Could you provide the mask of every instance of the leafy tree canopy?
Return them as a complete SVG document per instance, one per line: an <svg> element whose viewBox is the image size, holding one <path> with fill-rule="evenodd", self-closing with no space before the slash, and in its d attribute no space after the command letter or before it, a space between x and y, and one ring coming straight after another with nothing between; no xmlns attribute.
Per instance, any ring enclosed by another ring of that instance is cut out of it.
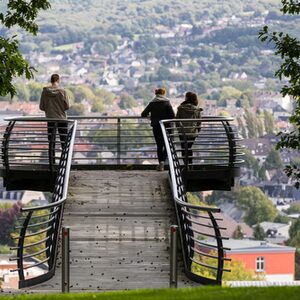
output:
<svg viewBox="0 0 300 300"><path fill-rule="evenodd" d="M279 154L275 149L272 149L269 153L267 157L266 156L265 166L266 170L268 170L282 168L283 165Z"/></svg>
<svg viewBox="0 0 300 300"><path fill-rule="evenodd" d="M277 212L271 201L268 198L259 188L250 186L240 188L238 198L238 206L246 212L245 215L244 220L247 224L251 226L258 223L265 221L273 221L277 214Z"/></svg>
<svg viewBox="0 0 300 300"><path fill-rule="evenodd" d="M4 96L10 94L12 98L16 93L16 89L12 81L15 77L24 76L28 79L33 78L33 72L34 70L24 58L19 49L19 44L17 36L5 37L0 35L0 96ZM35 22L36 19L40 10L45 10L50 8L50 2L46 0L36 0L32 1L18 0L7 0L6 12L0 14L0 21L2 25L8 29L17 26L34 35L36 35L38 30L38 26Z"/></svg>
<svg viewBox="0 0 300 300"><path fill-rule="evenodd" d="M266 237L266 235L262 227L258 224L257 224L254 229L254 236L255 240L264 240Z"/></svg>
<svg viewBox="0 0 300 300"><path fill-rule="evenodd" d="M261 41L266 42L266 41L274 45L275 51L275 55L281 58L282 62L280 68L276 71L275 76L281 80L284 79L289 82L282 87L281 92L283 96L289 95L295 99L295 109L293 114L290 118L290 122L294 125L294 130L290 132L281 132L280 135L281 139L277 145L278 149L283 148L300 149L300 138L299 134L300 124L300 62L300 43L298 39L283 31L279 32L270 30L268 26L264 26L259 33L259 37ZM281 10L284 15L288 14L293 15L299 15L300 11L300 5L299 1L289 0L281 0L282 6ZM298 166L294 165L290 165L285 168L287 175L296 181L295 185L298 189L300 185L300 170Z"/></svg>

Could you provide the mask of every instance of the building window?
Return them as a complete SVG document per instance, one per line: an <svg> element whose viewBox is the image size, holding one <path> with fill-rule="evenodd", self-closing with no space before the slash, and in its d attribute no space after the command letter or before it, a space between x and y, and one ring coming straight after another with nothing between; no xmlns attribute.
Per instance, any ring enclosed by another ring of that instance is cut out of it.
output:
<svg viewBox="0 0 300 300"><path fill-rule="evenodd" d="M265 258L263 257L257 257L256 260L256 272L264 272L265 270Z"/></svg>

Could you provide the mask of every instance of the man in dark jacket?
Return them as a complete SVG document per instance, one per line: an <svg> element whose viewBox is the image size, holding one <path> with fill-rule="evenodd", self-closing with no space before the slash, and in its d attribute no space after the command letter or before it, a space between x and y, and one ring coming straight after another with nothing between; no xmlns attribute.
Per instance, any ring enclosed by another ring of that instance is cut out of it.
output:
<svg viewBox="0 0 300 300"><path fill-rule="evenodd" d="M143 117L147 117L150 115L153 132L157 147L157 155L159 164L157 167L157 171L164 171L164 163L167 157L167 153L165 147L163 136L159 122L160 120L169 119L173 119L175 115L169 100L165 96L166 90L162 88L155 89L155 96L147 106L144 110L141 115Z"/></svg>

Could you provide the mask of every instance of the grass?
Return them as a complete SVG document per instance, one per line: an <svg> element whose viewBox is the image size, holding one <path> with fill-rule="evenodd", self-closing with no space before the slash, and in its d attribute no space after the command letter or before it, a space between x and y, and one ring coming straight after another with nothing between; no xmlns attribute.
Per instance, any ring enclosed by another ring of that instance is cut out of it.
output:
<svg viewBox="0 0 300 300"><path fill-rule="evenodd" d="M19 300L38 300L67 299L84 300L88 299L95 300L156 300L185 300L183 299L192 300L196 299L211 300L269 300L294 300L299 299L299 287L264 287L232 288L210 287L201 287L199 288L165 289L157 290L144 290L124 291L108 292L65 294L55 294L41 295L43 294L29 295L1 296L1 300L8 299L10 300L14 299Z"/></svg>

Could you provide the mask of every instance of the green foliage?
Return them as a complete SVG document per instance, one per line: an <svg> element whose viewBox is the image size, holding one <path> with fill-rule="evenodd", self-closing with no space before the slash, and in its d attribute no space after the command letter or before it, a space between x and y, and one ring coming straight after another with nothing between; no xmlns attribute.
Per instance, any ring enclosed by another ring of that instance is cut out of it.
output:
<svg viewBox="0 0 300 300"><path fill-rule="evenodd" d="M13 232L15 224L17 219L20 214L20 211L21 203L19 202L13 205L3 205L0 209L0 229L1 227L0 236L0 240L2 244L11 246L14 245L13 240L11 235Z"/></svg>
<svg viewBox="0 0 300 300"><path fill-rule="evenodd" d="M264 111L264 124L265 130L267 134L273 134L274 132L274 118L272 114L265 110Z"/></svg>
<svg viewBox="0 0 300 300"><path fill-rule="evenodd" d="M214 190L210 196L208 196L206 200L208 204L213 205L219 205L222 203L234 203L237 196L237 194L235 190L233 191L220 191Z"/></svg>
<svg viewBox="0 0 300 300"><path fill-rule="evenodd" d="M289 235L290 237L288 241L288 245L293 246L299 248L300 248L300 217L294 221L289 229Z"/></svg>
<svg viewBox="0 0 300 300"><path fill-rule="evenodd" d="M15 35L14 36L7 38L0 36L0 96L4 96L8 94L12 97L16 94L16 89L13 83L13 78L23 76L27 79L33 78L33 70L34 70L24 58L19 49L19 43ZM15 26L19 26L26 31L36 35L38 30L38 25L34 22L37 17L39 11L50 8L50 2L45 0L25 1L19 1L9 0L7 4L7 9L5 13L0 13L0 22L7 28L11 28Z"/></svg>
<svg viewBox="0 0 300 300"><path fill-rule="evenodd" d="M278 169L283 167L283 166L279 153L275 149L271 149L271 150L266 158L266 162L265 160L264 164L266 170Z"/></svg>
<svg viewBox="0 0 300 300"><path fill-rule="evenodd" d="M255 240L259 240L261 241L265 239L266 237L266 235L262 227L258 224L254 227L254 230L253 235Z"/></svg>
<svg viewBox="0 0 300 300"><path fill-rule="evenodd" d="M246 127L248 131L248 138L255 138L259 137L260 132L259 131L259 125L257 116L251 111L246 109L245 110L245 116L244 116L246 124Z"/></svg>
<svg viewBox="0 0 300 300"><path fill-rule="evenodd" d="M137 105L135 99L131 96L125 93L124 93L120 96L120 100L119 104L120 108L125 109L127 109Z"/></svg>
<svg viewBox="0 0 300 300"><path fill-rule="evenodd" d="M230 270L230 272L223 272L223 282L230 281L244 281L263 280L263 276L257 276L253 270L246 269L244 263L238 260L233 260L229 261L225 261L224 268ZM193 262L192 265L192 272L198 275L212 279L216 279L216 270L211 269ZM194 259L199 262L206 265L217 267L217 260L211 257L201 256L197 254ZM212 251L208 254L216 256L216 251Z"/></svg>
<svg viewBox="0 0 300 300"><path fill-rule="evenodd" d="M271 43L276 48L275 55L281 58L282 62L279 69L275 72L275 76L281 80L283 79L288 81L288 84L283 85L281 92L283 96L288 95L292 96L295 101L295 109L293 114L290 118L290 122L294 125L295 130L287 133L280 133L281 140L277 145L278 149L283 148L300 149L299 128L300 130L300 75L299 77L300 69L300 44L299 40L288 33L284 33L283 31L275 32L277 31L270 31L269 26L264 26L259 33L259 37L261 41ZM282 6L281 11L285 14L298 15L300 12L300 4L296 1L292 1L282 0ZM294 165L289 165L285 170L287 175L296 181L295 185L298 189L300 185L300 169Z"/></svg>
<svg viewBox="0 0 300 300"><path fill-rule="evenodd" d="M237 99L241 97L242 93L237 89L231 86L224 86L221 91L221 99L227 100L228 99Z"/></svg>
<svg viewBox="0 0 300 300"><path fill-rule="evenodd" d="M291 214L300 213L300 207L295 205L291 204L289 208L284 211L286 214Z"/></svg>
<svg viewBox="0 0 300 300"><path fill-rule="evenodd" d="M11 252L10 247L6 245L0 245L0 254L10 254Z"/></svg>
<svg viewBox="0 0 300 300"><path fill-rule="evenodd" d="M275 208L270 200L260 189L256 187L249 186L247 187L242 187L239 191L238 196L237 203L240 208L245 211L245 215L244 220L248 225L252 226L252 225L260 223L264 221L273 221L277 214L277 212Z"/></svg>
<svg viewBox="0 0 300 300"><path fill-rule="evenodd" d="M195 193L188 192L187 195L187 199L190 204L194 204L202 206L208 206L207 203L204 202L200 197L198 193L197 194Z"/></svg>
<svg viewBox="0 0 300 300"><path fill-rule="evenodd" d="M86 111L84 104L80 103L76 103L69 108L68 113L69 115L78 116L84 115Z"/></svg>
<svg viewBox="0 0 300 300"><path fill-rule="evenodd" d="M258 177L263 181L267 179L266 174L266 169L264 165L263 165L259 168L258 173Z"/></svg>
<svg viewBox="0 0 300 300"><path fill-rule="evenodd" d="M295 258L295 280L299 280L300 278L300 250L298 249L296 249Z"/></svg>
<svg viewBox="0 0 300 300"><path fill-rule="evenodd" d="M278 214L274 220L275 223L279 223L288 224L290 220L290 218L288 216L280 214Z"/></svg>
<svg viewBox="0 0 300 300"><path fill-rule="evenodd" d="M257 281L264 280L264 276L262 275L258 276L253 270L246 269L244 263L240 261L236 260L231 260L233 261L227 262L225 264L225 268L227 268L231 270L231 272L225 272L223 277L223 281Z"/></svg>

